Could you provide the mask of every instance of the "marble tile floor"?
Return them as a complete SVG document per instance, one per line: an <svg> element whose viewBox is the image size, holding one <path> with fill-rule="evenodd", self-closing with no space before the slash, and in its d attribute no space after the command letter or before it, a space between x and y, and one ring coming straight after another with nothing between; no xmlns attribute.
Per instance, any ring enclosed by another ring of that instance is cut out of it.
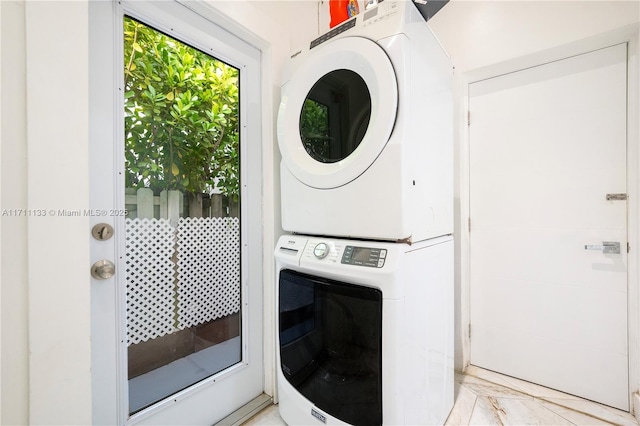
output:
<svg viewBox="0 0 640 426"><path fill-rule="evenodd" d="M500 425L534 425L557 426L568 425L589 426L606 425L639 426L634 417L629 413L514 378L471 366L462 374L456 374L455 385L455 404L445 424L450 426L469 425L485 426ZM260 425L279 426L286 425L279 415L277 406L271 405L244 423L243 426L256 426Z"/></svg>
<svg viewBox="0 0 640 426"><path fill-rule="evenodd" d="M636 419L630 413L622 411L548 388L473 366L469 366L463 375L456 375L455 384L455 404L445 424L450 426L465 425L547 425L551 426L572 425L586 426L605 425L638 426Z"/></svg>

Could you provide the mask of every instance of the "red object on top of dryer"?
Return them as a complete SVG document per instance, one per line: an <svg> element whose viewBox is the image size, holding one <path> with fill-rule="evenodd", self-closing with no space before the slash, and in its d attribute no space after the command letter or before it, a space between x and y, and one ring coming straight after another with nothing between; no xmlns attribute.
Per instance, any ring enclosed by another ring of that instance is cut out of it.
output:
<svg viewBox="0 0 640 426"><path fill-rule="evenodd" d="M358 14L359 12L359 6L357 0L330 0L329 4L330 10L330 29L341 23Z"/></svg>

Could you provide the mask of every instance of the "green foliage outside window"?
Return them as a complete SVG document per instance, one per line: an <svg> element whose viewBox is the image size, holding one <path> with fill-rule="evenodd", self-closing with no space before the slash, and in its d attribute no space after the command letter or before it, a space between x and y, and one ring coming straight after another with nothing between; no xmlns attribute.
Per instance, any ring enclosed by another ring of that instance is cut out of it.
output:
<svg viewBox="0 0 640 426"><path fill-rule="evenodd" d="M236 199L239 192L239 74L237 69L165 35L130 18L124 18L125 54L125 140L126 186L134 188L149 187L155 192L166 189L193 194L209 193L215 186L224 194Z"/></svg>
<svg viewBox="0 0 640 426"><path fill-rule="evenodd" d="M310 99L306 99L303 105L300 120L300 129L302 142L307 152L315 159L322 162L331 157L330 146L328 111L327 106Z"/></svg>

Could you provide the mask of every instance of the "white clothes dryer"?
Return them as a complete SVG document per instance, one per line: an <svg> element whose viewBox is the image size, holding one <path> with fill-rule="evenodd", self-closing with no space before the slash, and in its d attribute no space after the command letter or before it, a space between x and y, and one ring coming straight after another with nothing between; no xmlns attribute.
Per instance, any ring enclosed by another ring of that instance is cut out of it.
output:
<svg viewBox="0 0 640 426"><path fill-rule="evenodd" d="M276 325L277 343L277 393L280 415L288 425L316 425L316 419L328 425L440 425L444 423L453 405L454 389L453 344L453 241L450 235L412 244L286 235L278 241L275 254L277 291Z"/></svg>
<svg viewBox="0 0 640 426"><path fill-rule="evenodd" d="M284 230L295 233L412 242L449 234L453 232L453 146L452 65L449 58L411 1L384 0L310 43L309 49L293 55L282 86L277 123L278 144L282 155L281 169L282 225Z"/></svg>

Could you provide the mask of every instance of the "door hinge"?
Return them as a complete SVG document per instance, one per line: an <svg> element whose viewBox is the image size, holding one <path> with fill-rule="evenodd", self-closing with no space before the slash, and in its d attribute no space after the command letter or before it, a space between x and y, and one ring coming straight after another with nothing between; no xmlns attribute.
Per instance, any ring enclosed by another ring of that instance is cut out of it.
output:
<svg viewBox="0 0 640 426"><path fill-rule="evenodd" d="M468 221L468 232L472 231L471 230L471 220L469 216Z"/></svg>
<svg viewBox="0 0 640 426"><path fill-rule="evenodd" d="M468 335L470 341L471 338L471 324L469 324Z"/></svg>
<svg viewBox="0 0 640 426"><path fill-rule="evenodd" d="M470 126L470 111L467 111L467 125Z"/></svg>
<svg viewBox="0 0 640 426"><path fill-rule="evenodd" d="M627 253L630 253L631 247L630 248L630 244L631 243L627 242Z"/></svg>

